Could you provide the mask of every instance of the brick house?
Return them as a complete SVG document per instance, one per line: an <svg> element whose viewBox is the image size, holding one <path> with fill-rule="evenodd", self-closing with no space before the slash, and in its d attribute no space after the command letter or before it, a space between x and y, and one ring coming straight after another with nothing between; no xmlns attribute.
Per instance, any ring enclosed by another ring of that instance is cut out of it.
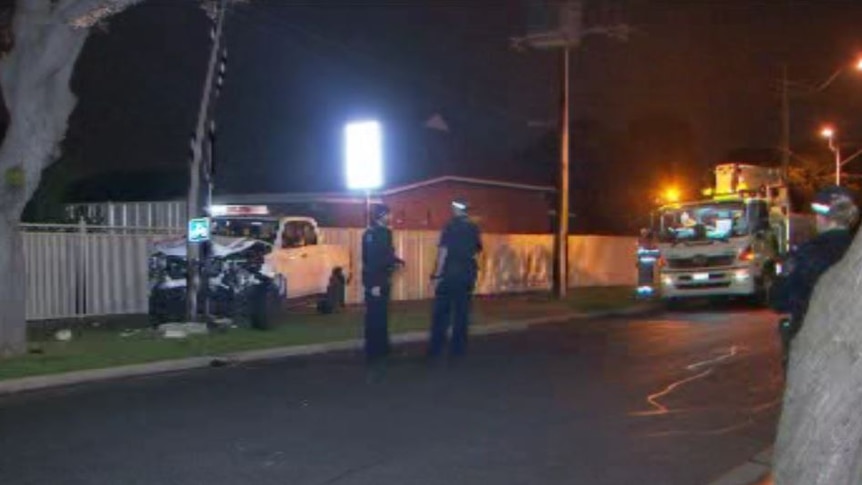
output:
<svg viewBox="0 0 862 485"><path fill-rule="evenodd" d="M450 202L457 198L463 198L472 206L471 213L477 220L485 233L542 234L552 232L552 223L550 210L555 189L551 187L530 185L482 179L452 176L445 176L382 191L380 198L391 208L393 215L393 228L411 230L439 230L451 216Z"/></svg>
<svg viewBox="0 0 862 485"><path fill-rule="evenodd" d="M543 234L552 232L553 187L523 184L485 179L451 176L445 176L383 190L372 195L371 202L389 204L393 214L393 228L404 230L439 230L451 216L450 202L456 198L463 198L472 205L471 212L485 233ZM269 206L274 212L313 217L324 227L365 227L367 199L361 194L339 193L274 193L270 194L240 194L216 196L215 204L256 204ZM140 226L183 227L185 222L185 203L181 201L166 202L127 202L88 204L75 204L67 206L68 218L74 221L84 217L97 223L115 226Z"/></svg>
<svg viewBox="0 0 862 485"><path fill-rule="evenodd" d="M552 223L550 210L555 189L550 187L455 176L444 176L411 184L383 190L372 195L371 202L376 203L385 203L391 208L393 216L393 228L405 230L439 230L451 216L450 201L462 197L472 205L471 214L476 217L484 232L494 233L542 234L551 232ZM332 193L324 194L303 194L256 194L225 196L218 198L217 202L235 204L265 204L278 212L315 217L323 227L364 227L366 215L366 198L358 195Z"/></svg>

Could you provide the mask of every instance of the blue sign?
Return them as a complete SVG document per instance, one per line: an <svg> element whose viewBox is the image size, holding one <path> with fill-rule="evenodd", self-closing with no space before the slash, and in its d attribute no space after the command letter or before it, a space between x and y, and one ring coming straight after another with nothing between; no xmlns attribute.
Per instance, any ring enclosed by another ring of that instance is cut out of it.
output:
<svg viewBox="0 0 862 485"><path fill-rule="evenodd" d="M210 218L198 218L196 219L191 219L188 224L188 242L197 243L205 242L210 240Z"/></svg>

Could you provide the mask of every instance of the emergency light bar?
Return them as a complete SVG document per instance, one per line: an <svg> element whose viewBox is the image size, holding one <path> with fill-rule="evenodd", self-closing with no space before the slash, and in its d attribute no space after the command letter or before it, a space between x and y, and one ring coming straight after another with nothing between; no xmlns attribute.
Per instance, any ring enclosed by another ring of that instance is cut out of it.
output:
<svg viewBox="0 0 862 485"><path fill-rule="evenodd" d="M214 205L209 207L209 214L214 217L223 216L236 216L269 215L269 210L267 206L230 205Z"/></svg>

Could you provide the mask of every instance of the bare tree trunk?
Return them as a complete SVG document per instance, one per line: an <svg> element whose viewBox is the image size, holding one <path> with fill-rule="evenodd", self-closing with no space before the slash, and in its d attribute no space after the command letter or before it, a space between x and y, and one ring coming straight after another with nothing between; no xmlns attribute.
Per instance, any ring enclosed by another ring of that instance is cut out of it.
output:
<svg viewBox="0 0 862 485"><path fill-rule="evenodd" d="M23 351L26 343L24 266L18 226L23 208L38 186L42 171L55 160L76 100L70 89L69 83L75 63L87 37L88 29L70 26L57 8L75 6L74 2L55 3L48 0L20 0L16 5L13 50L0 60L0 84L9 114L10 123L0 149L0 258L0 357Z"/></svg>
<svg viewBox="0 0 862 485"><path fill-rule="evenodd" d="M75 65L91 27L143 0L15 0L12 50L6 54L0 52L0 87L9 114L10 124L0 146L0 357L23 351L26 343L25 308L25 280L22 249L18 232L18 225L23 208L37 188L43 170L58 158L60 146L67 129L68 119L77 102L68 85ZM204 2L213 10L214 2Z"/></svg>
<svg viewBox="0 0 862 485"><path fill-rule="evenodd" d="M814 293L808 314L802 329L793 343L783 410L776 444L774 474L777 485L862 485L862 296L862 235L859 235L843 260L823 276Z"/></svg>
<svg viewBox="0 0 862 485"><path fill-rule="evenodd" d="M25 281L24 262L20 240L15 221L8 219L6 214L1 214L0 219L0 277L0 336L0 358L24 352L26 346L25 305Z"/></svg>

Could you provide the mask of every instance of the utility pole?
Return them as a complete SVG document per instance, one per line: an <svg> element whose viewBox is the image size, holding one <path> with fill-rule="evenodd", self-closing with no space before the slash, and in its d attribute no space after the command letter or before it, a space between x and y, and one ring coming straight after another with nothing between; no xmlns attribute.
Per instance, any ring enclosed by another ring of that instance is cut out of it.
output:
<svg viewBox="0 0 862 485"><path fill-rule="evenodd" d="M836 168L836 183L835 181L836 186L840 186L842 178L841 174L841 170L842 164L840 147L836 146L834 151Z"/></svg>
<svg viewBox="0 0 862 485"><path fill-rule="evenodd" d="M787 65L785 64L782 69L781 92L781 149L782 177L786 185L789 178L789 169L791 153L790 138L790 116L789 93Z"/></svg>
<svg viewBox="0 0 862 485"><path fill-rule="evenodd" d="M204 83L202 96L196 129L191 144L190 181L187 201L188 221L201 215L201 187L202 161L204 153L204 141L206 137L207 121L209 117L211 98L219 57L220 44L222 39L227 0L220 0L215 16L213 28L211 32L212 44L207 73ZM198 300L201 284L201 250L200 243L193 243L187 240L187 321L196 322L198 318Z"/></svg>
<svg viewBox="0 0 862 485"><path fill-rule="evenodd" d="M567 0L558 3L556 12L550 12L555 21L552 25L543 25L540 29L529 32L527 36L511 39L514 47L521 50L525 45L535 49L563 49L562 74L561 116L560 127L559 201L557 209L557 228L555 236L555 251L554 294L559 300L566 297L568 285L568 236L569 232L570 178L569 164L570 150L570 75L571 51L579 46L582 40L589 35L597 34L616 38L623 41L627 39L631 30L629 26L624 24L591 26L586 29L583 24L583 2L579 0Z"/></svg>
<svg viewBox="0 0 862 485"><path fill-rule="evenodd" d="M570 197L569 193L570 177L569 165L570 149L570 46L566 45L563 49L562 95L561 118L560 128L561 132L560 155L560 187L556 241L557 261L557 280L555 284L556 296L560 299L565 299L568 285L568 245L569 223L569 205Z"/></svg>
<svg viewBox="0 0 862 485"><path fill-rule="evenodd" d="M832 129L828 128L823 131L824 135L828 140L828 148L833 152L835 167L835 186L841 186L841 170L842 164L840 146L836 139L836 135Z"/></svg>

